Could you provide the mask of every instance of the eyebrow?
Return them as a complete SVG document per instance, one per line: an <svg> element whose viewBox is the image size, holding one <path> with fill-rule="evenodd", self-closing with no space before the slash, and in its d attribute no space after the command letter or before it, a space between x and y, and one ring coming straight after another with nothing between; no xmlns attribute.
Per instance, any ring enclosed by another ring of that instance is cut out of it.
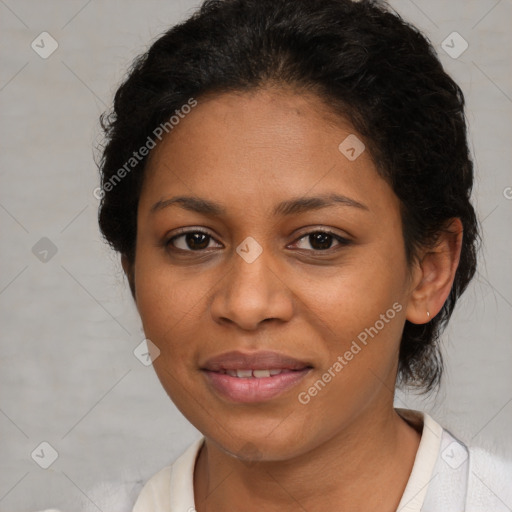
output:
<svg viewBox="0 0 512 512"><path fill-rule="evenodd" d="M360 202L343 195L332 193L322 195L307 197L299 197L284 201L275 206L273 213L275 215L287 216L337 205L351 206L363 210L370 211L368 207ZM213 216L221 216L227 214L226 210L221 204L195 196L177 196L167 199L158 201L150 208L150 213L155 213L173 205L177 205L184 209L202 214Z"/></svg>

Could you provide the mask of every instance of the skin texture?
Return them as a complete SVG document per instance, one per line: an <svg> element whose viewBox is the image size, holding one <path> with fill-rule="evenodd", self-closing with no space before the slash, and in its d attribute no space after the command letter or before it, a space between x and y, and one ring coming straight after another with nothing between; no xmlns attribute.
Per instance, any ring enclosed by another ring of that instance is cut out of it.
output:
<svg viewBox="0 0 512 512"><path fill-rule="evenodd" d="M425 323L439 312L450 290L460 253L461 221L453 220L451 233L442 234L436 247L422 252L413 266L407 267L398 200L390 186L378 175L368 150L351 162L337 148L349 134L357 134L348 121L333 116L318 97L277 87L267 87L250 93L221 95L202 100L150 154L138 210L136 255L134 267L123 258L123 268L135 285L135 299L146 336L161 350L153 364L161 383L177 407L207 439L195 465L194 484L196 510L307 510L396 511L412 468L421 436L392 409L401 333L406 319L415 323ZM266 402L237 405L218 395L208 384L199 368L208 358L235 349L244 351L273 350L309 363L314 367L296 387ZM298 394L309 389L350 347L353 340L397 303L402 308L307 405L299 402ZM366 209L341 204L286 216L276 216L271 212L278 202L298 197L328 194L334 191L366 205ZM217 217L185 210L176 204L152 213L154 203L179 195L196 196L223 204L226 214ZM205 230L213 237L190 248L183 236L167 246L166 242L182 227ZM329 249L321 250L307 235L326 229L351 241L343 246L333 237ZM241 258L235 249L250 235L263 250L252 264Z"/></svg>

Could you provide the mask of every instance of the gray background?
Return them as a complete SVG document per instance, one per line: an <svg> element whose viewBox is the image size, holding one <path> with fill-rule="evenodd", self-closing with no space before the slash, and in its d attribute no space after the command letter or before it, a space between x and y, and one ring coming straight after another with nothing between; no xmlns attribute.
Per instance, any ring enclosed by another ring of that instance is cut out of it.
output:
<svg viewBox="0 0 512 512"><path fill-rule="evenodd" d="M97 203L92 191L99 185L92 149L101 140L97 117L106 109L131 60L170 25L188 16L199 2L192 1L0 0L1 61L0 94L1 109L0 276L1 337L0 354L0 511L20 512L53 506L65 510L78 500L85 500L88 489L101 479L145 479L175 458L199 434L173 407L151 368L143 365L132 353L144 336L117 258L100 239L96 221ZM464 441L484 445L496 445L511 454L512 386L512 290L511 241L512 209L511 140L512 85L510 63L512 7L511 0L399 1L390 2L402 15L428 34L444 65L465 91L468 107L468 121L477 174L474 199L483 227L484 242L478 275L462 299L442 340L447 369L441 393L426 400L402 392L397 395L396 406L424 409ZM45 471L30 456L43 440L51 444L59 454L57 460ZM49 32L60 46L51 56L44 60L30 46L43 30ZM469 48L455 60L446 54L440 44L455 30L469 43ZM57 253L41 262L31 249L45 236L57 247Z"/></svg>

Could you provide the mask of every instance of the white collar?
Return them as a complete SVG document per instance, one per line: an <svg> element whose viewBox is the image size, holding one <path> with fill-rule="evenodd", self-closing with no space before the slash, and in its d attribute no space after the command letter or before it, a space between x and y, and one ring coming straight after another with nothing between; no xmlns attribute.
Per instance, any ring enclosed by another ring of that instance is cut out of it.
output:
<svg viewBox="0 0 512 512"><path fill-rule="evenodd" d="M416 428L421 428L422 433L420 442L409 479L397 509L397 512L420 512L422 508L429 486L429 484L433 477L434 468L439 454L443 429L434 419L424 412L414 410L395 408L398 414L405 420Z"/></svg>

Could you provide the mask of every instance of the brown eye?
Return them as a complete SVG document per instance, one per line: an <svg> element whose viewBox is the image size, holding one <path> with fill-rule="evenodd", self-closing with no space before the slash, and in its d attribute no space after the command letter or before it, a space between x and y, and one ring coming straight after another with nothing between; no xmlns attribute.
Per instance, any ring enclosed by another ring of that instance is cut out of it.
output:
<svg viewBox="0 0 512 512"><path fill-rule="evenodd" d="M191 252L195 252L207 249L211 241L214 240L210 235L202 231L195 230L197 231L191 231L185 232L171 238L167 241L166 245L181 250Z"/></svg>
<svg viewBox="0 0 512 512"><path fill-rule="evenodd" d="M311 250L307 247L298 247L301 249L317 251L323 251L331 249L332 243L336 241L341 246L349 245L350 241L333 233L326 231L316 231L307 234L301 237L298 241L304 240L310 244Z"/></svg>

